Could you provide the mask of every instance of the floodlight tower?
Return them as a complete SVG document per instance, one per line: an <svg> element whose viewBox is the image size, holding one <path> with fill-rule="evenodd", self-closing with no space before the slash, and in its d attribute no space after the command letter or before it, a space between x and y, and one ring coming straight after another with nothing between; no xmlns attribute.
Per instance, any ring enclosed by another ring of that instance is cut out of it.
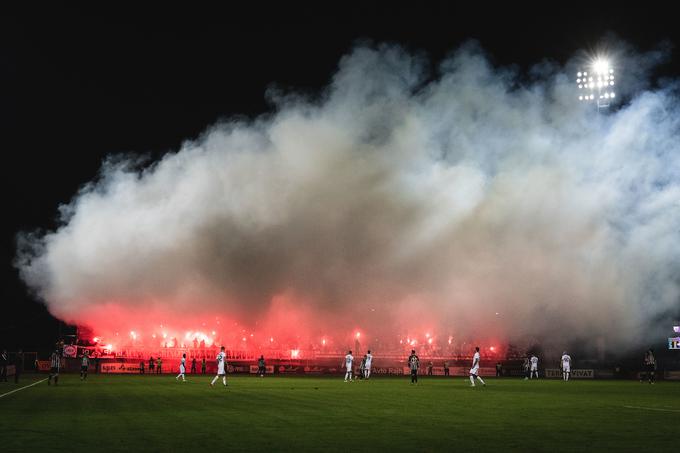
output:
<svg viewBox="0 0 680 453"><path fill-rule="evenodd" d="M608 108L616 96L614 89L615 82L614 71L607 60L599 58L592 63L591 67L587 70L577 72L577 77L576 81L579 89L579 100L583 102L593 102L596 104L598 111Z"/></svg>

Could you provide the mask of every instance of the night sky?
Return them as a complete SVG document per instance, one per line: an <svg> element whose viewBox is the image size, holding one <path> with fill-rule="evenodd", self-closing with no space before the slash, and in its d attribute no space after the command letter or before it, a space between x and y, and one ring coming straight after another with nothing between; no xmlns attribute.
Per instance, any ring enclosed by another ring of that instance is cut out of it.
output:
<svg viewBox="0 0 680 453"><path fill-rule="evenodd" d="M154 160L204 131L211 123L237 115L253 118L270 110L264 93L272 86L313 95L325 86L337 68L339 59L359 41L398 43L413 51L424 51L434 64L468 39L477 39L497 65L516 64L523 68L547 58L561 64L579 51L595 49L599 41L610 31L644 52L664 42L677 46L679 29L667 5L627 11L619 8L566 7L561 10L543 9L495 11L491 8L459 9L438 3L427 6L367 6L271 10L265 3L248 11L173 11L173 19L161 18L160 11L130 11L44 10L24 11L0 17L0 112L3 128L2 220L0 346L42 349L56 337L59 323L27 291L12 264L16 251L16 234L20 231L56 228L57 206L68 202L82 185L94 179L104 157L118 153L140 153ZM672 48L669 63L659 68L657 76L680 76L680 50Z"/></svg>

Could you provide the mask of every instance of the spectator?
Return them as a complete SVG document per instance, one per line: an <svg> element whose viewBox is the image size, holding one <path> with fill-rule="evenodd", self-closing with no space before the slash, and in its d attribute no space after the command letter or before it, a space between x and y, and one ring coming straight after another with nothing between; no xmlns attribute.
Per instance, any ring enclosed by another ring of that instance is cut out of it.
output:
<svg viewBox="0 0 680 453"><path fill-rule="evenodd" d="M202 374L206 374L206 360L205 355L202 360L202 370L201 372Z"/></svg>
<svg viewBox="0 0 680 453"><path fill-rule="evenodd" d="M153 375L155 366L154 359L151 355L150 357L149 362L149 370L152 375Z"/></svg>
<svg viewBox="0 0 680 453"><path fill-rule="evenodd" d="M145 361L141 360L143 361L140 361L140 374L145 374Z"/></svg>
<svg viewBox="0 0 680 453"><path fill-rule="evenodd" d="M196 360L195 356L192 360L191 365L191 374L195 374L197 372L196 365Z"/></svg>
<svg viewBox="0 0 680 453"><path fill-rule="evenodd" d="M499 362L498 361L495 367L496 367L496 377L501 377L502 375L502 364Z"/></svg>
<svg viewBox="0 0 680 453"><path fill-rule="evenodd" d="M449 376L449 363L450 362L446 361L444 363L444 374L445 376Z"/></svg>

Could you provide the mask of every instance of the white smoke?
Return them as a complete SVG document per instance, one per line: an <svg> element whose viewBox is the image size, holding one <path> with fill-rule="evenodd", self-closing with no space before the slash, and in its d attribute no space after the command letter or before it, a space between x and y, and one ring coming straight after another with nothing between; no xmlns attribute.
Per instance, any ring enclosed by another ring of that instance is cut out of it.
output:
<svg viewBox="0 0 680 453"><path fill-rule="evenodd" d="M276 295L287 294L324 321L345 326L363 324L389 333L420 322L466 335L499 334L513 340L529 333L542 341L559 335L560 341L602 335L625 346L646 340L650 321L677 308L680 247L680 119L675 82L651 89L630 88L628 102L604 115L578 102L571 71L546 62L538 65L527 76L514 69L494 68L476 46L467 44L440 65L437 75L426 72L427 62L395 46L359 47L341 60L337 74L318 100L287 95L275 97L276 111L255 121L224 122L149 167L119 156L104 163L99 179L84 187L61 212L61 226L54 232L21 235L17 264L27 285L38 293L54 315L78 323L90 307L151 308L183 313L232 312L248 318L266 313ZM628 57L628 64L653 60L655 55Z"/></svg>

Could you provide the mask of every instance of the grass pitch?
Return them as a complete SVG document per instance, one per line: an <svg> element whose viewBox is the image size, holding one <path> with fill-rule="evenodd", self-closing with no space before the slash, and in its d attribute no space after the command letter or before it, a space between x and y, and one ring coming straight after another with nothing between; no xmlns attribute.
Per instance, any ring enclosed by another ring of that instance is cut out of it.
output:
<svg viewBox="0 0 680 453"><path fill-rule="evenodd" d="M586 381L487 379L487 387L470 388L469 381L461 377L445 379L421 377L419 385L409 385L409 378L374 377L369 381L346 383L339 377L279 377L229 376L229 387L207 385L213 376L189 376L187 383L177 382L173 376L137 376L91 375L82 383L77 375L61 375L58 387L40 384L0 398L0 451L222 451L226 450L249 451L463 451L677 451L680 411L680 383L663 382L652 385L631 381ZM18 388L12 383L0 383L0 395ZM19 387L31 383L25 378Z"/></svg>

